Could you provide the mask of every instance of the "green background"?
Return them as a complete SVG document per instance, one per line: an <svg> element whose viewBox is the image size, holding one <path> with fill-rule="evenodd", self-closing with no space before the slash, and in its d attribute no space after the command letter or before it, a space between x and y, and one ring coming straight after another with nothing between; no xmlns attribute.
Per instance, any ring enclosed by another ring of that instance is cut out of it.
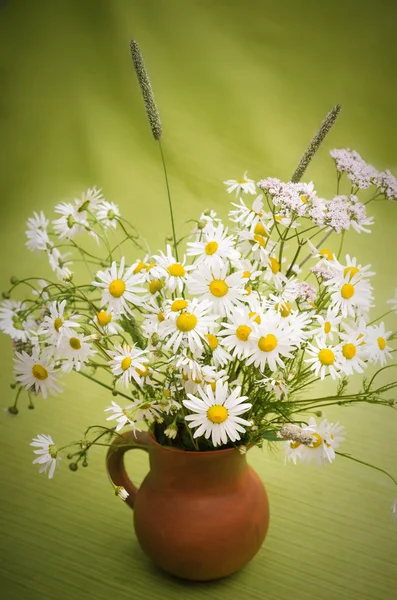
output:
<svg viewBox="0 0 397 600"><path fill-rule="evenodd" d="M222 180L241 176L245 168L255 180L265 175L289 179L305 146L328 110L339 101L343 106L341 117L307 174L324 198L334 194L335 174L327 151L333 147L353 147L379 168L396 166L396 86L393 73L397 60L395 37L396 4L388 0L270 1L251 0L27 1L5 1L0 4L1 250L0 289L8 289L10 275L21 277L45 272L45 259L29 253L24 246L25 221L33 210L44 209L49 215L52 205L97 184L157 250L170 226L158 149L151 137L128 51L129 38L138 38L148 67L163 120L164 142L178 227L211 205L225 216L228 206ZM397 493L391 482L379 473L340 458L329 467L284 466L282 453L252 450L248 459L263 479L270 497L272 520L267 542L249 567L227 580L208 584L189 584L170 578L155 569L136 546L130 509L112 495L104 468L104 448L93 449L89 468L70 473L65 459L53 482L38 474L29 443L37 433L50 433L59 446L79 437L90 423L104 423L103 409L110 403L109 395L74 374L65 380L65 394L36 402L36 410L28 411L23 403L18 418L0 414L0 587L6 599L74 600L78 598L198 598L391 600L397 596L397 525L392 524L390 506ZM348 429L343 450L397 474L396 414L389 409L365 406L328 412L327 417L340 420ZM376 286L377 314L384 311L397 283L396 205L381 203L371 208L377 222L372 235L349 234L346 247L377 272ZM9 339L1 336L1 405L5 408L14 401L10 388L12 361ZM138 483L148 470L147 456L141 452L129 453L128 468Z"/></svg>

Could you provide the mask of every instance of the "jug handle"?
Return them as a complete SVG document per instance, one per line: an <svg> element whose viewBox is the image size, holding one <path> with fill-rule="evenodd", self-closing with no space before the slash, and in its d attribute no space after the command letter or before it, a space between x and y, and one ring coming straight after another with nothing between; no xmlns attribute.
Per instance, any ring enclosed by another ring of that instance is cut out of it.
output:
<svg viewBox="0 0 397 600"><path fill-rule="evenodd" d="M116 486L123 486L129 495L125 501L133 510L136 495L138 490L129 478L126 472L124 462L124 453L133 449L140 449L148 452L148 447L153 445L153 437L147 432L129 430L122 434L118 435L109 448L106 459L106 467L110 478Z"/></svg>

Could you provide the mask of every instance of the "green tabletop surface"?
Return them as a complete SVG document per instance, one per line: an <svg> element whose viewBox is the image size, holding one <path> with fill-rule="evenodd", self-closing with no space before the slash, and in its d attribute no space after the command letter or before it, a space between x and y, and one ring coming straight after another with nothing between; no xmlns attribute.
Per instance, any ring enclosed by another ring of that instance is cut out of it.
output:
<svg viewBox="0 0 397 600"><path fill-rule="evenodd" d="M342 115L306 174L325 198L335 192L335 172L328 152L335 147L351 147L380 169L397 169L395 4L389 0L279 0L79 0L37 1L5 0L0 3L0 59L1 235L0 291L9 288L9 277L49 273L45 259L25 249L24 226L33 210L50 212L52 206L96 185L130 218L154 250L161 248L170 229L166 196L158 149L150 134L129 53L129 39L137 38L145 57L163 122L163 144L168 166L177 227L212 206L225 218L229 200L222 181L240 177L245 170L256 180L266 175L289 179L304 149L323 117L337 102L343 105ZM2 334L0 384L0 596L6 600L154 599L269 600L394 600L397 596L397 528L390 511L397 489L383 474L342 458L325 467L284 465L283 451L253 448L247 457L267 487L271 508L271 524L266 543L247 568L224 580L205 584L182 582L159 572L141 552L134 534L131 509L113 495L104 466L105 448L94 448L87 467L71 473L64 459L53 481L38 473L29 442L39 433L48 433L62 445L79 438L89 424L105 424L104 408L110 404L110 394L75 373L65 379L65 392L54 398L36 400L36 410L28 410L25 399L16 418L3 411L13 402L11 342ZM342 450L397 475L396 412L388 408L365 406L328 410L327 417L345 424L347 435ZM379 315L397 286L397 205L383 202L370 208L376 220L372 235L348 233L345 249L376 270L375 294ZM127 470L138 485L148 471L147 454L137 450L127 456ZM127 261L136 258L136 253L127 250ZM394 318L386 317L390 329Z"/></svg>

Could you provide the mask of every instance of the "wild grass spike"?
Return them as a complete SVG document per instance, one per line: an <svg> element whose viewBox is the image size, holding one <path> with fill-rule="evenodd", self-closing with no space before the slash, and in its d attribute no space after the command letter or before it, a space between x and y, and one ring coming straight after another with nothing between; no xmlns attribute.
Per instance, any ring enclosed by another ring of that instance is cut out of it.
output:
<svg viewBox="0 0 397 600"><path fill-rule="evenodd" d="M162 128L159 114L150 81L138 43L134 39L130 43L131 54L140 87L153 136L158 142L162 136Z"/></svg>
<svg viewBox="0 0 397 600"><path fill-rule="evenodd" d="M301 159L295 171L292 176L291 180L294 184L300 181L310 162L328 133L334 124L341 110L341 105L338 104L328 113L317 132L310 142L308 147Z"/></svg>

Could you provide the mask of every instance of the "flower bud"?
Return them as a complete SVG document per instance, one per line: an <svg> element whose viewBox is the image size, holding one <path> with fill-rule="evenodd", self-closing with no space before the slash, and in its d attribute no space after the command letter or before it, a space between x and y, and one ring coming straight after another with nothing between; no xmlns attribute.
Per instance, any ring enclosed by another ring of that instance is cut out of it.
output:
<svg viewBox="0 0 397 600"><path fill-rule="evenodd" d="M78 470L78 466L77 463L70 463L69 465L69 469L72 471L76 471Z"/></svg>
<svg viewBox="0 0 397 600"><path fill-rule="evenodd" d="M10 278L10 282L12 285L16 285L18 282L19 281L18 278L17 278L13 276Z"/></svg>

